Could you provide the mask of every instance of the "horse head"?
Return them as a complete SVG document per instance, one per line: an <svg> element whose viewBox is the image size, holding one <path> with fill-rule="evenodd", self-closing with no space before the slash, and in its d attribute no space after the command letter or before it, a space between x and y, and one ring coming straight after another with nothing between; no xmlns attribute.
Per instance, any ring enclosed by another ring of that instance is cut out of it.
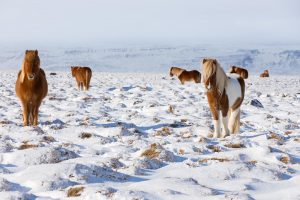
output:
<svg viewBox="0 0 300 200"><path fill-rule="evenodd" d="M204 58L202 62L203 67L203 71L202 73L204 85L207 90L213 90L216 86L216 69L217 63L216 59L210 59Z"/></svg>
<svg viewBox="0 0 300 200"><path fill-rule="evenodd" d="M24 82L24 78L25 80L26 76L29 81L33 81L39 73L40 67L40 60L38 55L38 51L36 50L26 50L21 73L21 81Z"/></svg>

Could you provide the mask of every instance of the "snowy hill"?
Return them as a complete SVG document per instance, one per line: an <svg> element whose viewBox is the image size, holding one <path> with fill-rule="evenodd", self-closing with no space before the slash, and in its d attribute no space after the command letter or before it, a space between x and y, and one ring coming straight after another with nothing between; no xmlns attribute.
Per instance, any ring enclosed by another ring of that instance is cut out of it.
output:
<svg viewBox="0 0 300 200"><path fill-rule="evenodd" d="M247 68L251 74L256 74L260 73L265 69L269 69L272 74L300 74L300 51L295 48L274 48L272 47L252 49L227 48L219 48L213 47L207 48L204 46L180 46L170 47L136 47L114 48L68 48L46 49L39 49L43 68L54 71L69 71L69 65L82 65L91 66L94 71L113 72L167 72L170 66L182 66L188 69L196 69L200 70L200 66L199 62L205 57L214 57L218 59L223 67L227 69L232 65L239 65ZM6 50L2 48L0 56L0 69L4 70L9 69L19 69L24 55L24 50Z"/></svg>
<svg viewBox="0 0 300 200"><path fill-rule="evenodd" d="M87 92L79 92L75 86L75 81L67 72L60 72L55 76L50 76L48 71L49 94L40 108L40 123L38 127L23 127L20 103L14 93L14 88L16 72L12 73L1 72L0 77L0 191L0 199L23 199L28 200L41 199L46 200L65 199L69 196L78 196L77 199L201 199L233 199L246 200L259 199L288 200L299 199L300 165L299 143L300 139L300 116L299 112L300 102L300 78L293 76L274 76L267 78L250 77L246 82L246 93L241 115L241 134L228 137L224 139L213 139L207 136L212 133L212 119L202 84L190 83L182 86L178 80L164 74L148 73L94 73L91 82L91 90ZM89 54L98 55L94 52L64 52L74 58L79 54L81 60L85 55ZM262 102L263 108L254 107L249 103L253 98ZM112 50L107 55L124 55L124 51ZM153 54L172 50L154 50ZM51 57L43 53L42 57ZM292 57L291 53L283 54ZM147 54L152 50L146 50Z"/></svg>

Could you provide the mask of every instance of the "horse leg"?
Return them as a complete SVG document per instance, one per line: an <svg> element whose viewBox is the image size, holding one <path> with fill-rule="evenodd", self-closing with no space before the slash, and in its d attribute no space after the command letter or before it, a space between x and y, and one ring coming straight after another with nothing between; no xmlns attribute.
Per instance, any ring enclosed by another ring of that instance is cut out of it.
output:
<svg viewBox="0 0 300 200"><path fill-rule="evenodd" d="M220 120L213 120L214 126L214 132L213 137L215 138L219 138L220 136L221 129L220 128Z"/></svg>
<svg viewBox="0 0 300 200"><path fill-rule="evenodd" d="M30 106L29 108L29 103L25 102L22 101L23 111L23 124L24 126L28 126L29 124L29 112Z"/></svg>
<svg viewBox="0 0 300 200"><path fill-rule="evenodd" d="M235 109L237 110L231 110L231 115L229 121L229 125L228 125L230 133L232 134L233 133L237 133L239 132L240 120L240 108Z"/></svg>
<svg viewBox="0 0 300 200"><path fill-rule="evenodd" d="M83 83L84 87L84 90L87 91L88 89L87 82L87 78L86 78Z"/></svg>
<svg viewBox="0 0 300 200"><path fill-rule="evenodd" d="M33 125L34 117L33 109L33 105L34 104L30 103L29 108L29 124L32 125Z"/></svg>
<svg viewBox="0 0 300 200"><path fill-rule="evenodd" d="M41 103L39 102L35 102L37 103L33 104L32 108L33 118L33 126L37 126L38 124L38 115L39 107Z"/></svg>
<svg viewBox="0 0 300 200"><path fill-rule="evenodd" d="M222 124L223 124L221 137L223 137L223 138L227 136L229 136L228 123L228 119L227 112L228 114L228 109L222 109Z"/></svg>
<svg viewBox="0 0 300 200"><path fill-rule="evenodd" d="M220 127L219 112L216 100L214 97L215 96L211 93L208 93L207 91L207 96L210 109L212 114L214 127L214 132L213 137L215 138L220 137Z"/></svg>
<svg viewBox="0 0 300 200"><path fill-rule="evenodd" d="M81 82L77 81L78 90L80 90L80 83Z"/></svg>

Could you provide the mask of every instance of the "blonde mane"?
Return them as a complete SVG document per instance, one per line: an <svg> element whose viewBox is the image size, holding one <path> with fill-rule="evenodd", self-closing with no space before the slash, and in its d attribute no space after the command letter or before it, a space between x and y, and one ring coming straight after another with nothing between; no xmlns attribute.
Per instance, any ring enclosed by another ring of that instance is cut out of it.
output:
<svg viewBox="0 0 300 200"><path fill-rule="evenodd" d="M227 82L228 78L226 74L217 61L218 60L212 59L204 59L203 62L203 70L202 72L204 83L215 73L216 73L216 86L218 90L218 92L220 96L222 95L224 90L227 85Z"/></svg>

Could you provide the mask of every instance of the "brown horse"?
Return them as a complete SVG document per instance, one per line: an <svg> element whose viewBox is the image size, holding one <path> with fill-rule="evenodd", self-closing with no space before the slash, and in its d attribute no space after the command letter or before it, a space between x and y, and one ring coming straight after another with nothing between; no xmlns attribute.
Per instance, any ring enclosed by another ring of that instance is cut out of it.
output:
<svg viewBox="0 0 300 200"><path fill-rule="evenodd" d="M183 84L187 81L194 81L196 83L200 83L201 81L201 74L200 72L196 70L189 71L183 70L185 71L182 71L180 75L178 77L182 84Z"/></svg>
<svg viewBox="0 0 300 200"><path fill-rule="evenodd" d="M269 71L268 70L264 70L264 72L259 76L262 77L269 77Z"/></svg>
<svg viewBox="0 0 300 200"><path fill-rule="evenodd" d="M184 70L184 69L177 67L171 67L170 70L170 76L173 77L174 75L178 77Z"/></svg>
<svg viewBox="0 0 300 200"><path fill-rule="evenodd" d="M242 77L243 79L247 79L248 77L248 71L245 69L240 67L234 66L232 66L229 73L232 73L239 74L241 78Z"/></svg>
<svg viewBox="0 0 300 200"><path fill-rule="evenodd" d="M38 123L38 116L39 108L43 99L46 97L48 90L48 86L45 73L40 67L40 61L37 50L33 51L34 50L26 50L24 59L21 71L18 74L18 78L17 78L15 90L17 95L20 99L22 104L23 110L23 122L24 126L32 125L36 126Z"/></svg>
<svg viewBox="0 0 300 200"><path fill-rule="evenodd" d="M72 76L76 79L79 91L80 90L84 90L82 89L88 90L90 86L90 82L92 75L92 70L88 67L72 66L71 68Z"/></svg>
<svg viewBox="0 0 300 200"><path fill-rule="evenodd" d="M205 87L207 91L206 93L209 105L214 121L214 137L224 137L230 134L239 132L240 124L240 107L242 103L244 98L245 88L245 83L243 78L239 77L227 77L227 76L216 59L203 59L203 80ZM221 133L220 119L222 119L223 128ZM229 123L228 120L228 114L229 116Z"/></svg>

